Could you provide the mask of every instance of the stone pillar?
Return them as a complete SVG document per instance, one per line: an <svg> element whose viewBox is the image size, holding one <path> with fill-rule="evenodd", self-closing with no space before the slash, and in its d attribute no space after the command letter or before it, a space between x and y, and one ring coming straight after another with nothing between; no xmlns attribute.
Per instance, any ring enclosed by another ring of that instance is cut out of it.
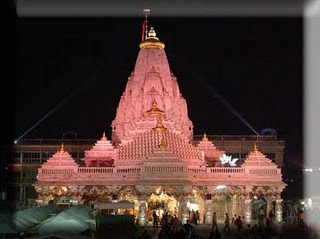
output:
<svg viewBox="0 0 320 239"><path fill-rule="evenodd" d="M188 199L186 198L182 198L181 202L180 203L181 219L181 223L184 224L185 224L189 217L188 206L187 208Z"/></svg>
<svg viewBox="0 0 320 239"><path fill-rule="evenodd" d="M146 200L139 200L139 212L138 216L139 220L139 225L142 226L146 226L147 224L147 219L146 204Z"/></svg>
<svg viewBox="0 0 320 239"><path fill-rule="evenodd" d="M232 210L230 216L234 217L233 216L235 215L240 216L240 214L238 212L238 200L236 195L235 194L232 198Z"/></svg>
<svg viewBox="0 0 320 239"><path fill-rule="evenodd" d="M273 211L273 203L272 205L273 200L271 196L267 197L264 198L267 200L267 209L266 216L269 217L269 213L272 209Z"/></svg>
<svg viewBox="0 0 320 239"><path fill-rule="evenodd" d="M26 187L24 184L23 189L23 204L26 205Z"/></svg>
<svg viewBox="0 0 320 239"><path fill-rule="evenodd" d="M276 209L275 216L276 220L278 223L282 223L282 204L281 206L282 199L277 199L276 202Z"/></svg>
<svg viewBox="0 0 320 239"><path fill-rule="evenodd" d="M20 185L20 190L19 203L23 204L21 203L23 203L23 187L24 186Z"/></svg>
<svg viewBox="0 0 320 239"><path fill-rule="evenodd" d="M252 199L251 199L249 194L247 194L245 198L245 220L247 224L250 224L251 222L252 214L252 210L251 205Z"/></svg>
<svg viewBox="0 0 320 239"><path fill-rule="evenodd" d="M244 215L245 217L245 196L243 195L242 194L239 198L239 203L238 210L236 215L241 216L241 219Z"/></svg>
<svg viewBox="0 0 320 239"><path fill-rule="evenodd" d="M212 224L213 211L212 200L206 200L205 203L205 224Z"/></svg>

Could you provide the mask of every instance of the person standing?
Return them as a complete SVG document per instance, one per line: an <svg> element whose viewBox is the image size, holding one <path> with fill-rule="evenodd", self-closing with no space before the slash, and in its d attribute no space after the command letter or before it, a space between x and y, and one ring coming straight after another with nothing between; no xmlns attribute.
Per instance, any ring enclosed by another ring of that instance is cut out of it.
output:
<svg viewBox="0 0 320 239"><path fill-rule="evenodd" d="M214 228L218 228L217 223L217 219L216 212L213 213L212 226L212 231Z"/></svg>
<svg viewBox="0 0 320 239"><path fill-rule="evenodd" d="M237 219L237 215L233 215L235 216L231 218L231 224L235 224L235 223Z"/></svg>
<svg viewBox="0 0 320 239"><path fill-rule="evenodd" d="M304 212L301 210L300 209L298 216L298 224L300 228L303 228L304 226Z"/></svg>
<svg viewBox="0 0 320 239"><path fill-rule="evenodd" d="M157 216L156 211L153 211L153 216L152 214L153 218L153 226L155 230L158 226L158 214Z"/></svg>
<svg viewBox="0 0 320 239"><path fill-rule="evenodd" d="M198 210L197 210L195 214L196 214L196 223L194 224L198 225L199 222L200 224L200 214Z"/></svg>
<svg viewBox="0 0 320 239"><path fill-rule="evenodd" d="M224 232L226 232L228 229L228 233L230 233L230 219L228 213L224 214L226 215L225 222Z"/></svg>
<svg viewBox="0 0 320 239"><path fill-rule="evenodd" d="M269 216L268 214L270 220L272 220L273 222L274 218L274 215L273 210L270 210L269 212Z"/></svg>
<svg viewBox="0 0 320 239"><path fill-rule="evenodd" d="M243 228L242 223L241 216L239 216L236 220L235 224L237 225L238 231L239 231Z"/></svg>

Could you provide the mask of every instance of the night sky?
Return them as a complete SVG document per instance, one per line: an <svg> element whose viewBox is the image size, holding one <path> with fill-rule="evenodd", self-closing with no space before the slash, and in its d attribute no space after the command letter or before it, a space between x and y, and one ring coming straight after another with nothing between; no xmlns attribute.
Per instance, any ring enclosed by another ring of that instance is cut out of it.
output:
<svg viewBox="0 0 320 239"><path fill-rule="evenodd" d="M215 90L227 101L258 131L264 128L273 128L277 130L279 139L286 141L285 156L287 167L300 167L302 158L302 67L303 50L302 45L302 18L156 18L151 16L148 26L154 26L158 37L166 44L165 48L171 69L178 81L180 89L188 104L189 118L193 121L195 134L254 134L251 130L223 105L214 95ZM134 67L141 38L142 18L21 18L16 20L16 76L14 98L14 138L19 137L56 106L56 111L23 138L61 138L64 131L75 131L79 138L99 138L104 130L111 137L111 121L115 118L116 108L129 76Z"/></svg>

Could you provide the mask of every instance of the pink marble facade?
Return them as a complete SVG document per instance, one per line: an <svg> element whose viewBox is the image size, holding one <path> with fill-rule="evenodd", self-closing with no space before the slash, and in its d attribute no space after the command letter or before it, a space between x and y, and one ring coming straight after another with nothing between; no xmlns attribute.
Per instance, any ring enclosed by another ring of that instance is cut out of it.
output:
<svg viewBox="0 0 320 239"><path fill-rule="evenodd" d="M125 89L120 99L115 118L112 123L112 143L104 134L90 150L85 151L84 161L87 167L80 167L63 148L45 163L41 167L38 172L38 178L35 187L41 198L57 191L80 198L84 195L116 195L120 196L127 193L138 200L145 203L148 196L152 193L156 193L154 186L165 188L165 192L169 195L173 195L180 201L182 216L187 197L196 196L204 200L210 196L220 198L225 195L234 198L234 204L229 207L240 215L244 214L244 208L248 209L247 218L251 217L250 206L253 195L267 195L272 200L281 200L280 193L286 185L282 180L281 169L256 148L250 153L244 163L235 167L223 167L217 163L219 158L225 152L220 150L204 135L203 139L196 145L190 143L193 136L193 125L188 116L187 105L185 100L182 96L176 79L170 69L164 48L164 44L160 41L151 27L148 39L140 44L141 49L138 56L134 70L129 78ZM206 199L204 204L210 211L213 205L213 200ZM210 212L206 217L210 218Z"/></svg>
<svg viewBox="0 0 320 239"><path fill-rule="evenodd" d="M121 96L115 119L112 121L112 140L116 142L125 142L129 141L136 135L146 131L152 127L154 127L152 123L150 127L150 119L147 118L146 111L149 110L154 99L157 103L159 108L165 112L163 121L164 125L172 131L182 135L181 136L191 140L193 135L193 125L191 121L188 117L187 104L180 91L177 80L171 71L164 48L156 48L151 45L150 47L143 47L140 51L133 71L128 80L125 90ZM149 37L147 41L161 42L156 37Z"/></svg>

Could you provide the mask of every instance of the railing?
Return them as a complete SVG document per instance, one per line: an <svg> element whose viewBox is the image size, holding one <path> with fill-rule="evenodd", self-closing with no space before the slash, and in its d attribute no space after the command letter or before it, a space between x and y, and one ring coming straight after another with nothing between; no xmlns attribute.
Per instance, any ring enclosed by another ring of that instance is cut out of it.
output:
<svg viewBox="0 0 320 239"><path fill-rule="evenodd" d="M43 173L41 174L72 174L74 173L74 169L42 169L39 171Z"/></svg>
<svg viewBox="0 0 320 239"><path fill-rule="evenodd" d="M112 174L114 169L114 167L79 167L78 169L78 173L97 173L97 174L99 173Z"/></svg>
<svg viewBox="0 0 320 239"><path fill-rule="evenodd" d="M232 141L236 140L236 141L240 140L257 141L275 141L277 140L277 136L275 135L263 135L259 136L255 135L207 135L207 137L211 140L221 140ZM194 140L201 140L203 137L203 135L194 135Z"/></svg>
<svg viewBox="0 0 320 239"><path fill-rule="evenodd" d="M245 169L241 167L210 167L212 168L207 168L207 173L227 173L225 174L230 173L245 173Z"/></svg>
<svg viewBox="0 0 320 239"><path fill-rule="evenodd" d="M278 174L278 170L276 169L250 169L249 172L251 174L267 175L274 175Z"/></svg>
<svg viewBox="0 0 320 239"><path fill-rule="evenodd" d="M118 173L138 173L140 172L140 168L117 168L116 171Z"/></svg>
<svg viewBox="0 0 320 239"><path fill-rule="evenodd" d="M72 169L44 169L40 168L39 171L40 174L71 174L75 173L84 174L115 174L119 173L132 174L136 174L142 172L152 173L155 172L162 172L181 173L186 172L185 170L184 166L144 166L143 171L140 170L142 169L137 167L129 168L131 167L125 168L126 167L121 168L113 167L80 167L76 170ZM247 169L244 167L208 167L206 168L188 168L187 171L189 173L219 174L241 174L243 173L257 175L281 175L281 169Z"/></svg>
<svg viewBox="0 0 320 239"><path fill-rule="evenodd" d="M184 167L182 166L145 166L145 169L144 167L145 172L173 172L171 173L178 172L176 173L180 172L184 172Z"/></svg>
<svg viewBox="0 0 320 239"><path fill-rule="evenodd" d="M17 143L17 145L55 145L59 146L63 143L66 145L94 145L94 143L99 139L20 139Z"/></svg>
<svg viewBox="0 0 320 239"><path fill-rule="evenodd" d="M191 173L206 173L206 169L204 168L188 168L188 172Z"/></svg>

